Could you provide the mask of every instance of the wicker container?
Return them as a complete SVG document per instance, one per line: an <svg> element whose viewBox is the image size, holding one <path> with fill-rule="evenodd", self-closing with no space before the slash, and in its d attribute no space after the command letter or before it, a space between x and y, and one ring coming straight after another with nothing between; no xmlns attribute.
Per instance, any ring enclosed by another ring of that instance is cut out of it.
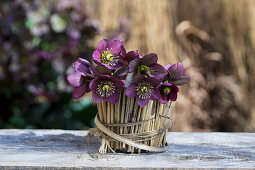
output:
<svg viewBox="0 0 255 170"><path fill-rule="evenodd" d="M97 129L91 129L90 134L96 134L100 137L102 144L99 150L99 152L103 153L108 152L126 152L130 153L153 152L161 152L165 151L167 143L166 142L166 133L169 127L171 126L170 115L172 103L171 101L165 104L162 104L158 101L151 101L143 108L137 105L135 98L130 98L125 95L124 89L120 94L119 102L116 104L111 104L104 101L97 104L98 109L98 113L95 119L95 124L97 125Z"/></svg>

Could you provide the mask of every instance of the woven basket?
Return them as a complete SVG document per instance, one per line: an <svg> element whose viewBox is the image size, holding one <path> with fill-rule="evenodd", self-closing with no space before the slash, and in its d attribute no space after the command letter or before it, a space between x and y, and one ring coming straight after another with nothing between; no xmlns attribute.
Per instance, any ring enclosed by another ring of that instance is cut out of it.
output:
<svg viewBox="0 0 255 170"><path fill-rule="evenodd" d="M162 104L158 101L151 101L143 108L137 105L135 98L130 98L124 95L125 91L123 90L120 95L119 103L115 104L111 104L104 101L97 104L98 109L98 113L95 119L95 123L97 126L97 128L90 129L89 136L96 134L96 135L100 137L102 144L99 150L100 153L111 152L126 152L130 153L153 152L162 152L166 150L167 143L166 142L166 133L169 127L171 126L170 115L172 103L171 101L166 104Z"/></svg>

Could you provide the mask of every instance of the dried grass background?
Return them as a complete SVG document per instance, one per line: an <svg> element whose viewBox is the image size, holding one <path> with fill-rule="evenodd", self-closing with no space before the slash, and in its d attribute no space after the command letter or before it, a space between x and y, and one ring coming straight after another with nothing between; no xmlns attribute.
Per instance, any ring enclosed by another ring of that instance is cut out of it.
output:
<svg viewBox="0 0 255 170"><path fill-rule="evenodd" d="M174 103L173 112L173 124L172 131L242 131L255 132L255 75L255 45L255 0L194 0L190 1L184 0L103 0L85 0L84 2L90 15L94 18L98 19L103 27L108 31L115 29L119 26L119 19L124 16L128 19L124 21L122 30L129 26L130 32L126 35L120 35L120 37L126 40L125 46L129 49L138 49L140 53L145 54L150 52L154 52L158 54L160 63L164 65L179 61L183 63L187 70L187 74L191 75L192 81L187 85L181 88L181 92L178 97L178 101Z"/></svg>

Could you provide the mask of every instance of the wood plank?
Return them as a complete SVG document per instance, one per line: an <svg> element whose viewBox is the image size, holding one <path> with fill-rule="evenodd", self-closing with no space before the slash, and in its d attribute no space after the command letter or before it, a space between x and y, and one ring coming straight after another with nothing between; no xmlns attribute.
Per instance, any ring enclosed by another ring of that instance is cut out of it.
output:
<svg viewBox="0 0 255 170"><path fill-rule="evenodd" d="M206 168L255 168L255 133L196 133L168 132L167 139L169 145L167 151L163 153L151 153L153 154L144 153L139 155L135 154L109 153L104 155L97 152L100 145L99 141L96 137L92 137L88 144L87 131L48 130L12 130L0 130L0 169L31 169L35 168L42 169L48 168L75 169L89 169L97 168L101 169L144 168Z"/></svg>

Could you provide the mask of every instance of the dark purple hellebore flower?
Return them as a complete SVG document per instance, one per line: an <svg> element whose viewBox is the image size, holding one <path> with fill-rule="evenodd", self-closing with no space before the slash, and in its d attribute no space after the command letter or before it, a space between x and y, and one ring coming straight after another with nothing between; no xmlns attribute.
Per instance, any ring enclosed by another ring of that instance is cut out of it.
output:
<svg viewBox="0 0 255 170"><path fill-rule="evenodd" d="M165 68L168 72L168 75L166 77L166 81L163 82L171 82L175 84L175 85L179 85L179 86L187 83L192 79L188 76L184 76L185 70L182 64L180 63L175 63L177 64L169 65L165 66Z"/></svg>
<svg viewBox="0 0 255 170"><path fill-rule="evenodd" d="M134 76L137 75L142 75L151 77L155 77L158 79L163 79L167 74L167 72L164 67L157 63L158 59L157 54L152 53L150 54L143 56L145 57L139 58L141 57L133 59L129 64L129 72L127 76L125 85L126 87L130 85L132 82Z"/></svg>
<svg viewBox="0 0 255 170"><path fill-rule="evenodd" d="M105 39L101 39L103 40L100 40L99 44L95 51L94 50L93 57L94 61L98 64L101 64L112 70L119 68L125 65L125 61L124 60L123 55L125 55L125 50L123 44L120 40L109 41Z"/></svg>
<svg viewBox="0 0 255 170"><path fill-rule="evenodd" d="M147 78L141 75L136 75L138 76L135 76L133 81L132 84L127 87L126 91L126 95L131 98L134 97L136 97L137 104L141 107L143 107L148 104L149 100L159 100L160 96L160 91L159 93L158 85L160 84L160 80L152 77L147 77Z"/></svg>
<svg viewBox="0 0 255 170"><path fill-rule="evenodd" d="M119 99L119 95L120 91L124 85L124 83L120 80L117 78L107 75L102 75L92 80L89 85L90 89L93 91L92 96L92 98L95 103L99 103L103 101L104 100L106 100L108 103L115 104L117 103Z"/></svg>
<svg viewBox="0 0 255 170"><path fill-rule="evenodd" d="M160 101L162 104L166 104L169 100L172 101L176 101L177 97L177 93L179 90L179 89L175 84L171 83L162 83L159 87L160 92L161 96Z"/></svg>
<svg viewBox="0 0 255 170"><path fill-rule="evenodd" d="M74 87L73 94L73 98L76 99L77 99L83 96L84 94L89 92L90 91L89 86L89 84L92 78L93 78L91 65L90 64L87 60L80 58L72 64L76 72L72 73L68 75L67 79L70 84L70 85Z"/></svg>

